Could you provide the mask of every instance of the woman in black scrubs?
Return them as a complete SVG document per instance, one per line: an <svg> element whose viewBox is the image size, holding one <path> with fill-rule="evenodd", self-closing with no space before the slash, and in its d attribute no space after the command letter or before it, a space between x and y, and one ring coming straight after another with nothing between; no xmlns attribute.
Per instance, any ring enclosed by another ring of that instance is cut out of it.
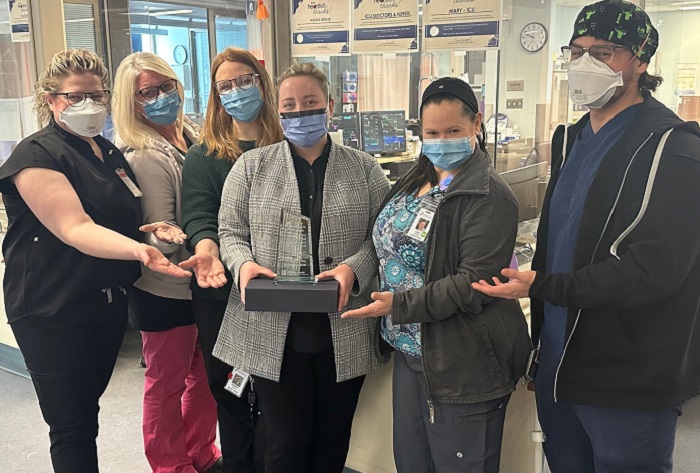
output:
<svg viewBox="0 0 700 473"><path fill-rule="evenodd" d="M121 343L127 318L127 297L130 286L139 275L139 261L155 271L186 277L189 273L172 264L155 248L136 241L141 221L138 185L125 159L117 148L99 135L104 125L111 95L107 87L108 73L101 59L91 52L78 49L57 53L35 87L35 108L46 127L19 143L0 171L0 186L10 225L2 247L6 265L4 289L7 316L33 381L44 419L50 428L52 464L56 473L98 473L96 445L99 400L110 379Z"/></svg>

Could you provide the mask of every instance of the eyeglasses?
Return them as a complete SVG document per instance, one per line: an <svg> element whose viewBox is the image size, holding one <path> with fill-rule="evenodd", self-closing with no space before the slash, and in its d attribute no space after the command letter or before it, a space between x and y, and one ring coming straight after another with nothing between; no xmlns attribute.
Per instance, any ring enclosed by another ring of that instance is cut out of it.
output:
<svg viewBox="0 0 700 473"><path fill-rule="evenodd" d="M138 91L138 94L147 102L151 102L156 100L159 96L161 91L167 95L172 93L177 90L178 83L177 79L169 79L164 82L158 86L152 86L144 88Z"/></svg>
<svg viewBox="0 0 700 473"><path fill-rule="evenodd" d="M241 75L233 79L228 79L217 81L214 85L215 90L221 95L225 95L231 93L235 87L234 86L244 90L249 89L257 84L259 75L260 74L250 73Z"/></svg>
<svg viewBox="0 0 700 473"><path fill-rule="evenodd" d="M562 46L561 49L566 62L572 62L582 57L585 52L589 52L590 56L601 62L606 63L613 59L616 49L624 49L629 51L633 51L629 47L620 45L594 45L589 48L584 48L574 44L575 45Z"/></svg>
<svg viewBox="0 0 700 473"><path fill-rule="evenodd" d="M110 101L111 95L111 91L106 89L90 92L92 93L82 92L55 92L50 94L53 96L65 96L69 104L75 106L82 105L87 98L91 99L96 103L103 105L107 105Z"/></svg>

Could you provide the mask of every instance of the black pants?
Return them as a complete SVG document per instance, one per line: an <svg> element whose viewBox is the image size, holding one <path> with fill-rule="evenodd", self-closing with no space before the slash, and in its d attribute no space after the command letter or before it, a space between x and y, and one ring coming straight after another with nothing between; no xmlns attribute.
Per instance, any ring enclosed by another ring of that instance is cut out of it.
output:
<svg viewBox="0 0 700 473"><path fill-rule="evenodd" d="M348 451L353 418L364 379L364 376L337 383L333 350L314 354L296 352L287 347L284 353L280 383L259 377L255 377L255 386L260 404L261 417L265 426L265 469L267 473L339 473L343 471Z"/></svg>
<svg viewBox="0 0 700 473"><path fill-rule="evenodd" d="M74 305L61 311L50 318L28 317L12 323L11 326L34 384L43 417L49 428L51 458L55 473L98 473L96 441L98 430L99 399L109 383L123 338L127 317L127 295L118 288L106 292L96 291Z"/></svg>
<svg viewBox="0 0 700 473"><path fill-rule="evenodd" d="M249 384L239 398L224 389L231 367L212 355L213 349L217 339L228 301L205 299L193 295L192 305L196 324L198 328L200 343L204 356L210 390L217 403L221 449L224 466L224 473L262 473L262 457L256 463L256 451L261 450L260 443L255 441L254 419L251 419L251 407L248 402ZM254 418L257 413L257 406L254 406ZM261 428L259 423L257 429Z"/></svg>

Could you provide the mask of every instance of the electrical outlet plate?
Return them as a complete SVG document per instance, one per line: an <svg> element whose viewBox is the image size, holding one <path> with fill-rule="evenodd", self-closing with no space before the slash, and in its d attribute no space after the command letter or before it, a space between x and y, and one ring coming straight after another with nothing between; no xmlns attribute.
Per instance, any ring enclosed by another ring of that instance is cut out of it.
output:
<svg viewBox="0 0 700 473"><path fill-rule="evenodd" d="M506 109L522 109L523 107L523 99L521 98L517 98L515 99L506 99Z"/></svg>

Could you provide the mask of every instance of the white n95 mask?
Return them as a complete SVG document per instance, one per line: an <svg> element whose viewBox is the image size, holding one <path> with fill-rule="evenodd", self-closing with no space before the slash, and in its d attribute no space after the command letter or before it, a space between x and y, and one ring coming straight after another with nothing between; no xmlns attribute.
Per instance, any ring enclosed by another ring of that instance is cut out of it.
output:
<svg viewBox="0 0 700 473"><path fill-rule="evenodd" d="M591 57L587 51L579 58L569 64L568 75L568 81L570 97L575 104L580 105L584 105L594 109L600 108L607 104L612 97L617 87L624 85L622 76L622 72L614 72L610 67L598 60Z"/></svg>
<svg viewBox="0 0 700 473"><path fill-rule="evenodd" d="M77 106L71 105L59 113L60 121L64 123L71 131L83 137L93 137L99 134L103 130L107 116L107 106L96 104L92 99L86 98L83 103Z"/></svg>

